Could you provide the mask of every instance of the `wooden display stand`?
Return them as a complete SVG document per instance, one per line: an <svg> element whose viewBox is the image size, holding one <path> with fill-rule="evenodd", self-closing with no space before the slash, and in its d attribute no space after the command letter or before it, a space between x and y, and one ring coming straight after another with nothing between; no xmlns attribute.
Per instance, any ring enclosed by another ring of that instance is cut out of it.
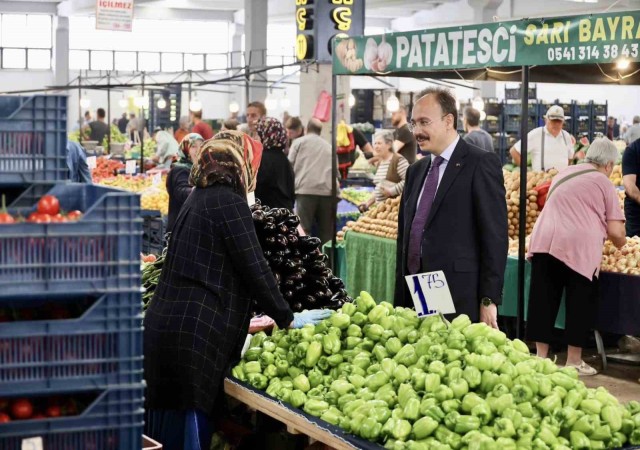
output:
<svg viewBox="0 0 640 450"><path fill-rule="evenodd" d="M317 441L319 441L311 448L318 449L323 447L316 444L323 443L325 450L331 449L342 450L352 450L357 448L329 432L320 428L315 424L307 420L302 416L281 405L277 402L257 394L246 388L225 378L224 386L226 394L254 409L271 417L281 422L287 426L287 432L294 434L304 434Z"/></svg>

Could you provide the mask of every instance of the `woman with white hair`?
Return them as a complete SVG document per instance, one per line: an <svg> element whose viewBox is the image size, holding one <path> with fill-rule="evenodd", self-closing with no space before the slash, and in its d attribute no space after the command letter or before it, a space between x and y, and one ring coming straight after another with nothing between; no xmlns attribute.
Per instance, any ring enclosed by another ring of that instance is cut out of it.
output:
<svg viewBox="0 0 640 450"><path fill-rule="evenodd" d="M602 255L603 243L608 237L618 249L626 243L623 211L619 205L617 193L609 178L618 157L618 152L614 144L607 138L599 138L592 143L586 155L585 163L564 169L553 178L544 208L535 225L531 236L528 257L532 264L527 330L527 338L536 342L537 356L546 358L563 292L566 291L566 321L564 333L568 347L567 366L575 367L580 375L593 375L598 372L582 360L582 348L587 344L589 333L594 321L598 297L598 286L597 281Z"/></svg>
<svg viewBox="0 0 640 450"><path fill-rule="evenodd" d="M374 202L381 202L388 198L396 197L402 194L404 187L407 171L409 164L405 158L394 151L393 145L395 137L392 131L381 131L376 134L374 138L374 155L379 163L373 180L375 186L374 196L367 202L359 205L359 209L363 211L367 210Z"/></svg>

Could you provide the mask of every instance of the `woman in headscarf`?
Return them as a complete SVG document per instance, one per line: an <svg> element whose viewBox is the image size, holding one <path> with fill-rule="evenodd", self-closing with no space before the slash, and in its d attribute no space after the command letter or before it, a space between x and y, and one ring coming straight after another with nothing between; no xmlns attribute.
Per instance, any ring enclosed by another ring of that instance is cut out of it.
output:
<svg viewBox="0 0 640 450"><path fill-rule="evenodd" d="M144 319L144 369L147 384L145 434L161 442L165 450L208 450L212 432L212 418L221 408L223 381L231 365L237 361L248 332L253 298L280 327L300 327L307 323L315 323L329 315L324 311L309 311L293 314L280 292L276 281L265 259L256 234L246 196L254 190L262 153L262 145L241 132L229 131L220 133L204 143L190 174L190 182L194 188L176 218L161 277Z"/></svg>
<svg viewBox="0 0 640 450"><path fill-rule="evenodd" d="M293 211L295 197L295 181L292 167L284 152L288 142L287 133L282 123L277 119L270 117L262 117L257 124L256 130L264 149L261 169L257 179L256 196L262 204L274 208L286 208Z"/></svg>
<svg viewBox="0 0 640 450"><path fill-rule="evenodd" d="M190 133L185 136L180 144L176 159L173 163L167 177L166 186L169 197L169 206L167 232L171 232L176 219L181 208L188 196L192 192L192 187L189 183L189 175L194 161L196 161L198 152L204 141L203 137L196 133Z"/></svg>

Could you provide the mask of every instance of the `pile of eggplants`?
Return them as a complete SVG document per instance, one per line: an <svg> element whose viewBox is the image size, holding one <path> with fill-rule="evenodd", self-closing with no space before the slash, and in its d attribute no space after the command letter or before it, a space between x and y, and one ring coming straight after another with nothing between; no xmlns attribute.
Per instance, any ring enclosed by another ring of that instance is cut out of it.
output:
<svg viewBox="0 0 640 450"><path fill-rule="evenodd" d="M281 293L294 312L310 309L326 308L335 310L341 308L345 302L352 302L345 289L343 281L334 275L327 265L329 257L321 252L321 239L310 236L301 236L298 231L299 217L286 208L269 208L258 201L251 208L255 227L265 257L268 262L279 285Z"/></svg>

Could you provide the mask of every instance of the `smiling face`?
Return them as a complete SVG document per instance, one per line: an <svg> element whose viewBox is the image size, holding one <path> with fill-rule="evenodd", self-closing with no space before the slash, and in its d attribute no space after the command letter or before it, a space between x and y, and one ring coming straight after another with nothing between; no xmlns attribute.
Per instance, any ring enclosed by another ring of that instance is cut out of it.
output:
<svg viewBox="0 0 640 450"><path fill-rule="evenodd" d="M388 156L392 151L391 144L387 143L381 135L375 138L373 147L375 156L380 158L384 158Z"/></svg>
<svg viewBox="0 0 640 450"><path fill-rule="evenodd" d="M420 99L415 105L412 112L411 122L415 125L413 133L421 150L430 152L439 155L445 150L455 137L456 133L453 126L454 119L451 114L445 115L440 104L438 103L434 94L428 94Z"/></svg>
<svg viewBox="0 0 640 450"><path fill-rule="evenodd" d="M247 108L246 113L247 124L248 124L251 130L255 130L258 121L262 116L262 115L260 111L257 107L252 106Z"/></svg>

